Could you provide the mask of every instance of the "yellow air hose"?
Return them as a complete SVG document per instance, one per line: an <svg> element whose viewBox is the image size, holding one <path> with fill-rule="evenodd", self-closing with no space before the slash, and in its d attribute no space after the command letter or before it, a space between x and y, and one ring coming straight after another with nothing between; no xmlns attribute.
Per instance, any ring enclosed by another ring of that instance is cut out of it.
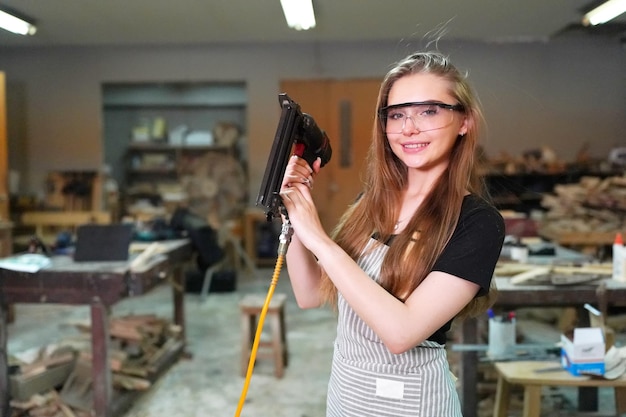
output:
<svg viewBox="0 0 626 417"><path fill-rule="evenodd" d="M275 264L274 272L272 278L265 301L260 314L248 364L246 375L241 395L239 401L237 409L235 413L235 417L239 417L241 413L247 394L255 363L264 323L266 315L270 305L280 274L289 243L290 243L292 231L290 223L287 218L283 223L280 238L277 260Z"/></svg>

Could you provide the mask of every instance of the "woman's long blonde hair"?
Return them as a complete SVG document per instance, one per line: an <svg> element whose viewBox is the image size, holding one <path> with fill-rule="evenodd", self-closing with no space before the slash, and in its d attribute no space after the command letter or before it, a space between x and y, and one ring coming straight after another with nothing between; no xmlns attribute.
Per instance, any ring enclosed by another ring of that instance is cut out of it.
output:
<svg viewBox="0 0 626 417"><path fill-rule="evenodd" d="M467 192L481 196L485 196L485 188L475 163L479 126L483 120L480 106L463 74L451 64L448 58L439 52L423 52L413 54L400 61L388 72L381 85L377 101L377 110L387 105L388 95L395 81L405 76L420 73L434 74L448 81L454 98L463 106L468 128L465 135L458 136L451 152L449 164L404 230L393 240L382 264L379 282L388 291L403 302L430 272L451 236L457 224L463 199ZM391 150L377 111L373 128L373 139L369 150L365 172L365 183L362 195L342 216L333 234L335 241L355 260L361 255L371 236L378 233L380 241L385 241L391 236L399 212L402 194L407 181L407 167ZM495 287L492 286L488 296L475 298L458 316L479 314L495 302ZM337 291L332 282L327 276L323 276L321 289L324 299L332 305L336 305ZM415 262L406 262L412 258Z"/></svg>

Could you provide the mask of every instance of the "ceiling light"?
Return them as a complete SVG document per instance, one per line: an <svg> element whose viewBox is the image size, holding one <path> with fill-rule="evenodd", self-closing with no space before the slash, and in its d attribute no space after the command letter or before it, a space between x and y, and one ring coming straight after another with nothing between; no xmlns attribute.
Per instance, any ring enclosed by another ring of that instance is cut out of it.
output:
<svg viewBox="0 0 626 417"><path fill-rule="evenodd" d="M297 30L307 30L313 28L316 24L314 12L312 4L312 0L281 0L281 3L288 26Z"/></svg>
<svg viewBox="0 0 626 417"><path fill-rule="evenodd" d="M36 32L36 26L25 20L21 18L0 9L0 28L4 29L11 32L22 35L34 35Z"/></svg>
<svg viewBox="0 0 626 417"><path fill-rule="evenodd" d="M587 26L590 25L596 25L604 23L626 12L626 0L609 0L589 12L583 16L583 24Z"/></svg>

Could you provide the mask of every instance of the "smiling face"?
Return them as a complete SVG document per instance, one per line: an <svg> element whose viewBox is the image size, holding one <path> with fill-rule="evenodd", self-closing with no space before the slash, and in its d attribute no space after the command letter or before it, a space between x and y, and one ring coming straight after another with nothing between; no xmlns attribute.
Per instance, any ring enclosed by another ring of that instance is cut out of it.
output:
<svg viewBox="0 0 626 417"><path fill-rule="evenodd" d="M387 131L387 139L394 154L411 170L424 171L440 174L448 166L451 150L459 135L463 135L467 130L467 121L464 113L453 110L443 110L453 112L452 121L440 129L421 131L419 117L410 114L411 118L406 119L400 132L392 133ZM449 82L440 76L428 73L417 73L404 76L395 81L390 90L387 101L388 106L414 102L434 102L455 105L459 103L450 92L451 87Z"/></svg>

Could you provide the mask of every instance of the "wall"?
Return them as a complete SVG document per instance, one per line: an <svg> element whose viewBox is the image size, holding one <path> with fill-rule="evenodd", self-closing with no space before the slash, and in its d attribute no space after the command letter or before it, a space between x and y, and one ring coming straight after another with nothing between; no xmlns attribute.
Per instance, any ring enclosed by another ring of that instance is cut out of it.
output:
<svg viewBox="0 0 626 417"><path fill-rule="evenodd" d="M242 81L246 82L249 101L247 119L248 155L259 155L250 161L250 201L256 197L279 114L277 98L279 80L284 79L382 77L392 63L420 46L407 43L375 43L236 45L179 46L173 47L116 47L0 48L0 69L7 74L7 93L10 167L21 174L21 192L41 192L44 175L50 170L69 169L98 169L103 162L101 88L103 82L155 81ZM626 141L626 50L616 42L599 38L552 41L548 43L492 44L461 42L440 42L438 48L451 56L457 65L466 70L483 103L488 125L483 145L491 156L505 150L512 155L546 144L551 145L562 159L571 160L583 143L590 143L593 156L604 157L611 148Z"/></svg>

